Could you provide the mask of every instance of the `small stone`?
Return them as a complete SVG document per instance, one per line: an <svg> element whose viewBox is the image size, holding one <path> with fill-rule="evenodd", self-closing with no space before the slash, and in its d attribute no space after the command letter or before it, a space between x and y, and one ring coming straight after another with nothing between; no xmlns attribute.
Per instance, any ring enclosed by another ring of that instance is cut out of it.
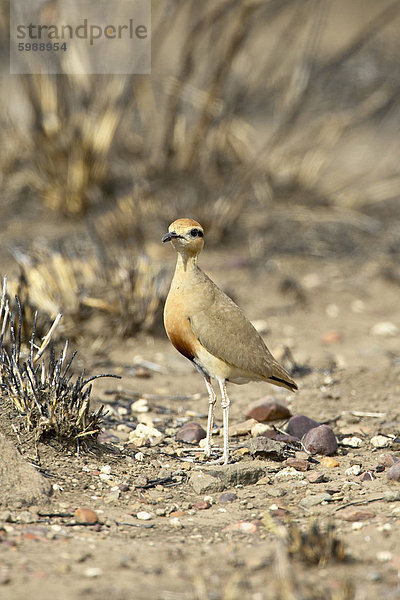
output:
<svg viewBox="0 0 400 600"><path fill-rule="evenodd" d="M251 429L251 433L252 437L257 437L257 436L265 434L266 432L273 431L275 434L275 430L272 429L270 425L266 424L267 423L256 422Z"/></svg>
<svg viewBox="0 0 400 600"><path fill-rule="evenodd" d="M264 436L259 436L252 439L250 443L250 454L254 457L278 461L282 461L286 458L286 454L285 447L282 443L269 439Z"/></svg>
<svg viewBox="0 0 400 600"><path fill-rule="evenodd" d="M304 415L295 415L290 418L286 428L286 431L291 435L299 439L300 439L310 430L320 425L320 423Z"/></svg>
<svg viewBox="0 0 400 600"><path fill-rule="evenodd" d="M146 511L140 511L136 514L136 518L140 520L148 520L152 519L153 515L150 513Z"/></svg>
<svg viewBox="0 0 400 600"><path fill-rule="evenodd" d="M369 471L365 471L367 472L363 472L359 477L360 481L371 481L375 479L373 472Z"/></svg>
<svg viewBox="0 0 400 600"><path fill-rule="evenodd" d="M328 331L324 333L321 337L321 339L322 343L327 344L335 344L341 341L342 340L342 336L340 332L334 330L332 331Z"/></svg>
<svg viewBox="0 0 400 600"><path fill-rule="evenodd" d="M390 491L385 491L383 495L386 502L395 502L400 501L400 491L396 490L388 490Z"/></svg>
<svg viewBox="0 0 400 600"><path fill-rule="evenodd" d="M149 426L142 423L139 423L134 431L131 432L128 439L129 443L131 443L139 447L145 445L148 441L152 446L157 444L163 439L163 435L160 431L153 427L149 427Z"/></svg>
<svg viewBox="0 0 400 600"><path fill-rule="evenodd" d="M106 474L110 475L112 469L110 465L103 465L100 469L100 473Z"/></svg>
<svg viewBox="0 0 400 600"><path fill-rule="evenodd" d="M310 508L317 505L321 504L324 502L331 502L332 500L332 496L326 492L322 492L317 494L307 496L300 501L300 505L304 508Z"/></svg>
<svg viewBox="0 0 400 600"><path fill-rule="evenodd" d="M357 507L350 506L339 510L336 512L337 517L349 522L355 522L369 520L375 517L375 513L372 511L364 509L361 509Z"/></svg>
<svg viewBox="0 0 400 600"><path fill-rule="evenodd" d="M389 468L387 472L387 478L390 480L396 481L400 481L400 462L397 462Z"/></svg>
<svg viewBox="0 0 400 600"><path fill-rule="evenodd" d="M192 506L198 510L206 510L210 508L211 507L211 503L208 501L203 501L205 500L192 504L194 505Z"/></svg>
<svg viewBox="0 0 400 600"><path fill-rule="evenodd" d="M176 439L187 443L191 443L198 444L202 439L206 438L206 432L203 427L199 424L194 422L188 422L183 425L179 430L176 435Z"/></svg>
<svg viewBox="0 0 400 600"><path fill-rule="evenodd" d="M335 453L337 449L337 442L336 437L332 429L327 425L321 425L310 430L304 437L302 441L305 449L312 454L316 454L331 455Z"/></svg>
<svg viewBox="0 0 400 600"><path fill-rule="evenodd" d="M302 471L302 472L306 471L310 468L310 464L307 460L299 458L291 458L293 457L286 459L285 464L294 468L298 471Z"/></svg>
<svg viewBox="0 0 400 600"><path fill-rule="evenodd" d="M147 400L142 398L140 398L134 402L130 405L130 408L131 412L144 413L148 412L149 408Z"/></svg>
<svg viewBox="0 0 400 600"><path fill-rule="evenodd" d="M255 419L249 419L239 423L233 424L229 426L229 437L236 437L246 435L250 433L254 425L258 423Z"/></svg>
<svg viewBox="0 0 400 600"><path fill-rule="evenodd" d="M295 468L291 467L286 467L279 471L275 474L275 479L279 480L298 479L303 479L304 477L303 473L299 472Z"/></svg>
<svg viewBox="0 0 400 600"><path fill-rule="evenodd" d="M311 483L321 483L325 481L326 481L326 477L324 473L322 472L315 471L310 473L307 476L307 480Z"/></svg>
<svg viewBox="0 0 400 600"><path fill-rule="evenodd" d="M74 511L74 515L76 519L79 523L87 523L94 524L98 522L98 517L97 513L92 510L88 508L85 508L81 507L83 508L78 508Z"/></svg>
<svg viewBox="0 0 400 600"><path fill-rule="evenodd" d="M346 469L345 474L347 476L358 476L361 472L361 466L357 464L354 465L350 467L351 468Z"/></svg>
<svg viewBox="0 0 400 600"><path fill-rule="evenodd" d="M231 492L225 492L221 494L218 499L218 503L229 503L234 501L238 499L238 497L235 493Z"/></svg>
<svg viewBox="0 0 400 600"><path fill-rule="evenodd" d="M222 491L225 487L222 481L216 477L204 472L200 471L193 471L190 476L189 482L195 493L200 494Z"/></svg>
<svg viewBox="0 0 400 600"><path fill-rule="evenodd" d="M239 521L239 522L231 524L224 528L223 531L235 531L248 534L253 534L257 532L258 528L258 524L253 522L241 521Z"/></svg>
<svg viewBox="0 0 400 600"><path fill-rule="evenodd" d="M392 439L387 437L388 436L379 435L379 434L373 437L372 437L370 441L371 445L375 447L376 448L384 448L390 446L392 443Z"/></svg>
<svg viewBox="0 0 400 600"><path fill-rule="evenodd" d="M291 413L287 406L279 402L270 400L266 397L251 403L248 408L246 414L247 418L253 418L260 422L272 421L281 419L285 419L291 416Z"/></svg>
<svg viewBox="0 0 400 600"><path fill-rule="evenodd" d="M371 333L372 335L388 337L395 336L399 333L398 327L392 322L387 321L385 322L379 322L374 325L371 329Z"/></svg>
<svg viewBox="0 0 400 600"><path fill-rule="evenodd" d="M391 552L389 551L379 551L376 555L377 560L380 562L388 562L392 560L393 556Z"/></svg>
<svg viewBox="0 0 400 600"><path fill-rule="evenodd" d="M84 572L85 577L91 578L95 578L101 576L103 573L102 569L98 567L88 567Z"/></svg>
<svg viewBox="0 0 400 600"><path fill-rule="evenodd" d="M157 508L155 511L156 516L160 516L162 517L166 515L166 509L163 507L159 507L161 508Z"/></svg>
<svg viewBox="0 0 400 600"><path fill-rule="evenodd" d="M389 453L381 455L380 456L378 460L378 465L381 465L387 468L391 467L392 466L397 462L400 460L400 458L395 455L392 453Z"/></svg>
<svg viewBox="0 0 400 600"><path fill-rule="evenodd" d="M341 443L342 445L354 448L358 448L362 446L363 445L363 441L361 438L354 436L350 437L346 437L342 439Z"/></svg>

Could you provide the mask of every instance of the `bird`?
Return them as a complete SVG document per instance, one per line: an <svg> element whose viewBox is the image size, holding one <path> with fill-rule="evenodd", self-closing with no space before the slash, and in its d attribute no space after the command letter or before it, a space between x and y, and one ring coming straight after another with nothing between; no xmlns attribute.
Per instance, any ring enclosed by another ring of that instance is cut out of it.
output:
<svg viewBox="0 0 400 600"><path fill-rule="evenodd" d="M221 404L223 414L223 428L224 432L222 457L212 462L227 464L229 460L229 436L228 438L230 400L228 396L226 382L242 384L252 381L264 381L294 391L298 389L296 384L285 369L275 360L260 335L239 306L213 282L198 265L198 257L204 245L204 228L196 221L189 218L179 218L170 225L167 232L162 238L163 243L170 242L177 252L177 261L169 292L166 299L164 309L164 324L167 336L175 348L185 357L191 361L199 373L203 376L209 397L208 418L204 454L207 459L211 457L212 430L214 421L214 409L217 397L211 383L212 379L217 379L222 399Z"/></svg>

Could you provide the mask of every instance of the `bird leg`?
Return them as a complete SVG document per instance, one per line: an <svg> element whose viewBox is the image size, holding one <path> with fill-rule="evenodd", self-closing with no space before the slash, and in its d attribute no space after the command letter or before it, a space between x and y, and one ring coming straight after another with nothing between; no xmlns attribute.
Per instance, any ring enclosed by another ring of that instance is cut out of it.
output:
<svg viewBox="0 0 400 600"><path fill-rule="evenodd" d="M223 411L223 426L224 432L223 453L222 460L223 464L227 464L229 459L229 411L230 401L227 393L225 380L218 379L219 384L221 392L222 398L221 406Z"/></svg>
<svg viewBox="0 0 400 600"><path fill-rule="evenodd" d="M206 457L210 457L211 453L211 443L212 431L214 419L214 409L216 401L216 395L211 385L210 378L208 377L204 377L207 389L209 396L209 406L207 428L206 442L205 446L204 453Z"/></svg>

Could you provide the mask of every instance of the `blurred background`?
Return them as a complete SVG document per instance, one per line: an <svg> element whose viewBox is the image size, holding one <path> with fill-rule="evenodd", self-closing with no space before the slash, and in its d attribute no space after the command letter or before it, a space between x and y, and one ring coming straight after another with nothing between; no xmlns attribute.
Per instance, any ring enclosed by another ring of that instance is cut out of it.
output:
<svg viewBox="0 0 400 600"><path fill-rule="evenodd" d="M44 319L53 319L60 310L64 315L64 328L72 337L88 317L101 313L121 336L158 329L168 282L160 239L170 222L178 217L191 216L206 227L208 249L240 246L250 266L261 269L272 258L287 256L332 263L347 259L352 269L370 261L379 263L389 279L400 282L400 160L400 71L397 64L400 48L400 2L383 0L207 0L153 0L152 5L152 76L34 75L1 77L0 214L0 274L9 274L13 288L32 309L39 308ZM9 2L1 1L1 56L3 73L7 71L9 28Z"/></svg>

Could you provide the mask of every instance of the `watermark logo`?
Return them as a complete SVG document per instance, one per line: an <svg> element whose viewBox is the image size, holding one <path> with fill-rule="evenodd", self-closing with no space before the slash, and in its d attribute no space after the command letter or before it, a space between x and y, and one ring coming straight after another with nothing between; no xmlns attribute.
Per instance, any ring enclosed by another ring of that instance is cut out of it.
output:
<svg viewBox="0 0 400 600"><path fill-rule="evenodd" d="M10 0L10 74L54 74L58 73L79 74L149 74L151 70L151 0L29 0Z"/></svg>

